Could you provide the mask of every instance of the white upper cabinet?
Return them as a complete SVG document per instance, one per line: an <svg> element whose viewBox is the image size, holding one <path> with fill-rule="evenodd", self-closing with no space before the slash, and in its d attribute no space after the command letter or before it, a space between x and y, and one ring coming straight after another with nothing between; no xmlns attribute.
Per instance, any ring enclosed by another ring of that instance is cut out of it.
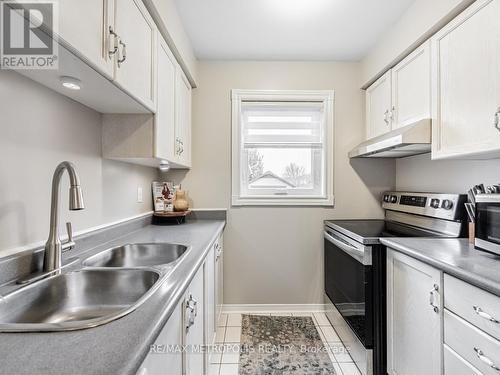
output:
<svg viewBox="0 0 500 375"><path fill-rule="evenodd" d="M380 78L366 90L366 117L367 139L372 138L383 134L391 130L391 72L389 71Z"/></svg>
<svg viewBox="0 0 500 375"><path fill-rule="evenodd" d="M392 69L387 72L366 90L366 121L367 139L372 138L423 119L431 119L431 74L430 41L427 41L408 56Z"/></svg>
<svg viewBox="0 0 500 375"><path fill-rule="evenodd" d="M155 133L156 157L172 161L175 159L175 97L176 90L175 86L177 62L174 57L164 39L160 36L158 39L157 83L157 109L155 117Z"/></svg>
<svg viewBox="0 0 500 375"><path fill-rule="evenodd" d="M59 34L62 39L85 60L100 71L106 76L111 79L113 78L113 59L108 53L108 28L114 24L114 0L63 0L58 2L59 8Z"/></svg>
<svg viewBox="0 0 500 375"><path fill-rule="evenodd" d="M443 319L442 298L442 275L441 271L407 256L388 249L387 260L387 371L389 375L442 375L442 340Z"/></svg>
<svg viewBox="0 0 500 375"><path fill-rule="evenodd" d="M500 0L478 0L446 26L432 38L433 84L433 136L432 159L449 158L487 158L500 156L500 6Z"/></svg>
<svg viewBox="0 0 500 375"><path fill-rule="evenodd" d="M392 116L392 129L399 128L419 120L431 118L431 71L430 48L430 41L427 41L392 69L392 104L391 108Z"/></svg>
<svg viewBox="0 0 500 375"><path fill-rule="evenodd" d="M115 26L114 31L117 35L115 41L117 48L115 55L115 76L116 82L136 98L153 111L156 109L155 100L155 83L156 27L153 20L149 14L141 0L117 0L115 6Z"/></svg>
<svg viewBox="0 0 500 375"><path fill-rule="evenodd" d="M191 167L191 112L192 106L191 101L192 93L191 86L189 82L179 66L177 67L176 84L176 114L175 137L175 159L178 164L188 167Z"/></svg>
<svg viewBox="0 0 500 375"><path fill-rule="evenodd" d="M155 115L103 115L102 120L103 154L105 158L154 167L158 167L162 161L168 161L172 169L188 169L191 165L191 87L163 38L159 37L156 60L157 60L155 76L157 80L155 97L157 97Z"/></svg>

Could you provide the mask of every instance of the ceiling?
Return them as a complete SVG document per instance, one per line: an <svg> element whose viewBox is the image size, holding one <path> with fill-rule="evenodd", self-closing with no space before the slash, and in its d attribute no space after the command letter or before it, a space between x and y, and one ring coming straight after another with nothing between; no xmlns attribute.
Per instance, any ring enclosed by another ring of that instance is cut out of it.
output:
<svg viewBox="0 0 500 375"><path fill-rule="evenodd" d="M186 31L192 42L196 55L199 59L222 60L332 60L359 61L367 54L379 39L415 0L175 0Z"/></svg>

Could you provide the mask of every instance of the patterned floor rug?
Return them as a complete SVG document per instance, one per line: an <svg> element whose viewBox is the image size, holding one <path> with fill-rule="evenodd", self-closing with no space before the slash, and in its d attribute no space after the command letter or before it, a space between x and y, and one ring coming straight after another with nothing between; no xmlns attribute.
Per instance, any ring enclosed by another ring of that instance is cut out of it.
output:
<svg viewBox="0 0 500 375"><path fill-rule="evenodd" d="M317 375L336 374L327 350L322 341L311 317L302 317L243 315L242 321L241 348L239 363L239 375Z"/></svg>

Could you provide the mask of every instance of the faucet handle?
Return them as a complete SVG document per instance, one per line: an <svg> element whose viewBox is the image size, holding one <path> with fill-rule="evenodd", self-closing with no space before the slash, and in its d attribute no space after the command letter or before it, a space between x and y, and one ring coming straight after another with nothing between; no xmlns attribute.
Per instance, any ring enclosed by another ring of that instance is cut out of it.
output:
<svg viewBox="0 0 500 375"><path fill-rule="evenodd" d="M73 238L72 223L67 221L66 226L68 238L68 242L73 242Z"/></svg>
<svg viewBox="0 0 500 375"><path fill-rule="evenodd" d="M68 239L65 243L62 244L62 250L68 250L72 249L75 245L75 243L73 240L73 235L72 226L71 222L67 222L66 224Z"/></svg>

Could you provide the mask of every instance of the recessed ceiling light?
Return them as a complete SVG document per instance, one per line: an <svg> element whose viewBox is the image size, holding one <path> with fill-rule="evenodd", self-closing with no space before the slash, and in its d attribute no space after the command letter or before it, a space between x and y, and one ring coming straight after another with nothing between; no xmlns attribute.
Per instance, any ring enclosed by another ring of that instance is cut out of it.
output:
<svg viewBox="0 0 500 375"><path fill-rule="evenodd" d="M65 76L61 76L60 78L61 84L62 82L63 87L73 90L80 90L81 88L81 81L78 79L73 77Z"/></svg>
<svg viewBox="0 0 500 375"><path fill-rule="evenodd" d="M162 172L166 172L170 170L170 165L168 161L164 160L162 160L159 165L159 170Z"/></svg>

